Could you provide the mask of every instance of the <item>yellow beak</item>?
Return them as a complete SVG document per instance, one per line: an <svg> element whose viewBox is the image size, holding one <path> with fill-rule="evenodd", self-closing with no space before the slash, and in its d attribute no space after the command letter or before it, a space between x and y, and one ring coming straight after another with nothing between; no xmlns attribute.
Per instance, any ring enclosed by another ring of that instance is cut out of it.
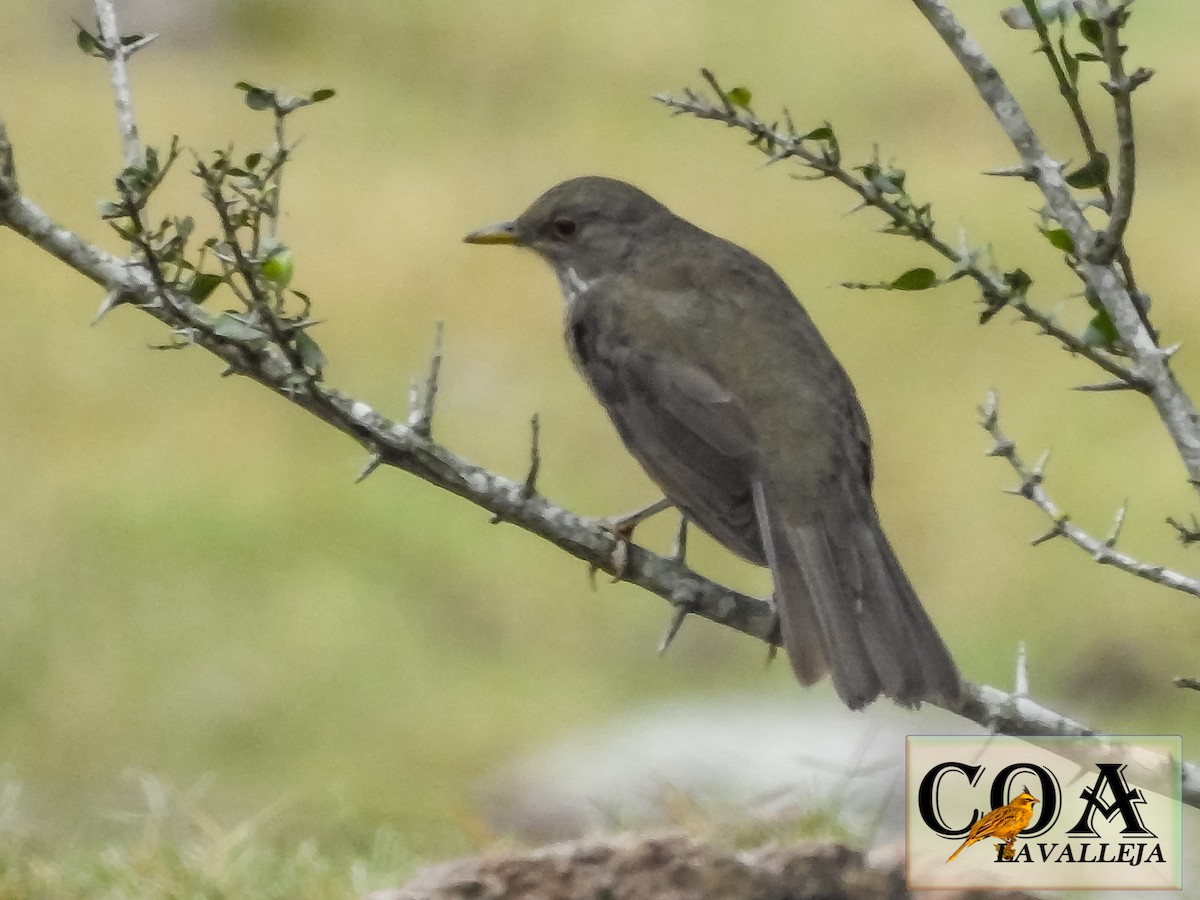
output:
<svg viewBox="0 0 1200 900"><path fill-rule="evenodd" d="M513 220L486 226L472 232L463 238L465 242L475 244L499 244L512 245L518 243L516 224Z"/></svg>

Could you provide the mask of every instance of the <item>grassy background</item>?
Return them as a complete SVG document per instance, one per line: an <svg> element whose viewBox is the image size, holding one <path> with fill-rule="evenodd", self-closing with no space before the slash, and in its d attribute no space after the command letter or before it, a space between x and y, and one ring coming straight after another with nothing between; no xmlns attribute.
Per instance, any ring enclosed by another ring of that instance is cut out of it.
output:
<svg viewBox="0 0 1200 900"><path fill-rule="evenodd" d="M242 79L301 92L332 85L339 97L292 120L303 142L286 181L283 235L296 251L296 287L314 296L329 381L395 415L405 408L408 379L424 367L435 319L446 320L446 362L436 436L469 459L514 476L524 470L529 413L543 415L543 493L585 515L623 512L654 494L571 369L561 346L557 286L533 257L460 244L469 229L517 213L545 187L591 171L633 180L685 216L758 252L796 289L855 379L874 427L879 507L901 558L969 678L1007 685L1017 641L1027 641L1035 695L1107 731L1199 734L1193 700L1168 687L1171 675L1194 672L1200 617L1193 602L1095 565L1065 544L1032 549L1025 542L1044 527L1032 507L998 493L1013 480L1002 463L987 460L974 409L989 387L1000 390L1004 425L1030 458L1053 446L1049 489L1077 522L1103 534L1121 501L1131 499L1124 546L1162 564L1190 565L1162 518L1187 515L1196 501L1151 408L1135 398L1069 393L1097 374L1005 315L981 329L965 284L915 296L845 292L839 282L883 280L931 259L910 243L878 234L873 214L844 215L853 198L832 184L794 182L719 126L668 117L649 95L698 83L701 64L750 89L764 114L786 104L801 126L833 120L848 159L895 158L951 238L958 228L1037 280L1036 300L1082 330L1087 311L1028 210L1039 203L1032 189L977 173L1013 163L1012 152L939 41L909 4L839 3L524 2L252 2L196 6L134 62L137 107L145 140L251 151L268 142L269 121L245 108L231 84ZM0 382L0 762L23 789L22 820L50 843L102 834L136 790L122 772L149 771L182 786L212 775L206 805L229 822L284 799L273 816L302 833L366 836L387 822L415 855L443 856L484 839L472 810L472 785L498 763L564 733L667 698L745 690L796 694L785 665L763 672L761 648L714 627L692 622L665 660L652 653L668 609L622 584L589 592L582 565L412 478L388 471L354 487L361 450L248 382L218 379L218 362L199 352L147 352L166 337L156 323L125 308L89 329L98 294L88 283L11 234L0 232ZM73 48L72 4L11 0L0 40L0 108L15 144L23 189L63 224L117 251L94 205L108 194L119 157L105 70ZM1137 95L1142 177L1130 247L1166 342L1187 341L1177 367L1185 385L1200 381L1189 338L1200 329L1200 308L1189 300L1200 258L1187 250L1198 183L1195 34L1200 8L1136 9L1131 62L1160 70ZM1029 36L1004 29L990 4L966 3L964 14L1059 157L1081 156ZM761 592L768 581L701 541L692 560L706 572ZM163 211L198 211L194 185L181 171L164 193ZM665 547L668 522L641 535ZM1094 89L1088 102L1104 123L1105 97Z"/></svg>

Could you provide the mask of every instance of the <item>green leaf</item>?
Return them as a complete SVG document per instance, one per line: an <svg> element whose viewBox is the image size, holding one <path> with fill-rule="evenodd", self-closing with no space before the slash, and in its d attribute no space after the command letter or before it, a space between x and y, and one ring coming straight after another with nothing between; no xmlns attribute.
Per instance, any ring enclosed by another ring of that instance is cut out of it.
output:
<svg viewBox="0 0 1200 900"><path fill-rule="evenodd" d="M1103 39L1102 28L1100 24L1097 20L1085 17L1080 17L1079 28L1081 35L1086 41L1094 46L1099 50L1103 51Z"/></svg>
<svg viewBox="0 0 1200 900"><path fill-rule="evenodd" d="M315 90L310 96L310 100L314 103L322 102L336 96L336 91L330 88Z"/></svg>
<svg viewBox="0 0 1200 900"><path fill-rule="evenodd" d="M102 219L109 220L120 218L128 215L124 206L113 202L105 201L99 203L99 212Z"/></svg>
<svg viewBox="0 0 1200 900"><path fill-rule="evenodd" d="M301 330L296 332L294 339L294 345L299 355L301 364L307 369L319 375L327 363L326 357L315 340L308 334L307 330Z"/></svg>
<svg viewBox="0 0 1200 900"><path fill-rule="evenodd" d="M1075 171L1066 175L1065 180L1070 186L1079 189L1096 188L1107 181L1110 165L1108 155L1099 150L1087 163Z"/></svg>
<svg viewBox="0 0 1200 900"><path fill-rule="evenodd" d="M1103 62L1103 57L1096 54L1085 52L1081 52L1074 55L1075 59L1080 61L1095 62Z"/></svg>
<svg viewBox="0 0 1200 900"><path fill-rule="evenodd" d="M891 282L890 286L894 289L906 291L916 291L925 290L935 286L939 283L936 274L931 268L919 267L907 271Z"/></svg>
<svg viewBox="0 0 1200 900"><path fill-rule="evenodd" d="M1074 243L1072 237L1065 229L1059 228L1048 228L1041 231L1053 247L1067 253L1074 253L1075 249Z"/></svg>
<svg viewBox="0 0 1200 900"><path fill-rule="evenodd" d="M734 105L748 109L751 102L752 96L751 92L745 86L738 86L729 90L726 95L729 102Z"/></svg>
<svg viewBox="0 0 1200 900"><path fill-rule="evenodd" d="M144 39L145 35L141 33L136 33L134 34L121 36L120 41L123 46L128 46L136 43Z"/></svg>
<svg viewBox="0 0 1200 900"><path fill-rule="evenodd" d="M828 141L833 139L834 133L832 127L828 124L826 124L814 129L806 134L800 136L800 140Z"/></svg>
<svg viewBox="0 0 1200 900"><path fill-rule="evenodd" d="M249 153L245 158L244 163L246 169L251 170L257 167L263 155L259 152Z"/></svg>
<svg viewBox="0 0 1200 900"><path fill-rule="evenodd" d="M78 28L76 39L76 44L79 49L86 54L98 57L104 57L104 53L100 42L98 38L76 23Z"/></svg>
<svg viewBox="0 0 1200 900"><path fill-rule="evenodd" d="M203 303L224 280L222 276L209 273L198 273L187 288L186 293L194 303Z"/></svg>
<svg viewBox="0 0 1200 900"><path fill-rule="evenodd" d="M1107 312L1101 308L1090 321L1081 338L1087 345L1113 351L1118 347L1119 336Z"/></svg>
<svg viewBox="0 0 1200 900"><path fill-rule="evenodd" d="M1015 295L1022 295L1026 294L1033 281L1031 277L1022 269L1019 268L1015 270L1004 274L1003 279L1005 283Z"/></svg>
<svg viewBox="0 0 1200 900"><path fill-rule="evenodd" d="M1066 253L1074 253L1075 248L1073 240L1068 232L1061 228L1050 229L1043 227L1040 231L1054 247Z"/></svg>
<svg viewBox="0 0 1200 900"><path fill-rule="evenodd" d="M246 95L245 100L248 107L255 110L273 109L276 105L276 97L275 92L256 86L244 81L235 83L236 88L244 91Z"/></svg>
<svg viewBox="0 0 1200 900"><path fill-rule="evenodd" d="M258 328L253 326L229 313L225 313L215 319L212 324L212 332L219 336L240 341L250 341L265 338L266 334Z"/></svg>
<svg viewBox="0 0 1200 900"><path fill-rule="evenodd" d="M293 255L289 249L281 247L270 253L262 264L261 269L262 274L267 280L280 287L287 287L294 275L294 266Z"/></svg>

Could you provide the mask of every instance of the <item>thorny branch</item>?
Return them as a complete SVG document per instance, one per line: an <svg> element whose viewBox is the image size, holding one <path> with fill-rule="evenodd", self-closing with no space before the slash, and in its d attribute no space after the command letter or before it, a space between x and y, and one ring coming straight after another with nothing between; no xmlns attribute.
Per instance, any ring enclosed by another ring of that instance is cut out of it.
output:
<svg viewBox="0 0 1200 900"><path fill-rule="evenodd" d="M141 36L127 44L120 34L114 7L108 0L96 0L95 5L99 36L98 47L108 62L125 165L133 166L141 159L142 151L133 105L131 88L126 63L133 53L155 39L156 35Z"/></svg>
<svg viewBox="0 0 1200 900"><path fill-rule="evenodd" d="M782 128L777 122L769 124L748 108L735 105L710 71L701 70L720 102L715 104L704 95L687 89L679 99L662 93L653 98L679 113L716 121L749 133L753 143L775 163L790 159L817 173L816 177L832 178L857 194L863 206L875 208L891 219L887 230L910 236L953 264L952 273L945 281L968 276L979 287L985 307L984 320L1003 308L1009 308L1059 342L1069 352L1086 358L1130 389L1145 391L1149 386L1113 356L1089 344L1056 322L1053 316L1035 308L1027 299L1028 279L1022 271L999 273L980 265L981 252L965 246L955 246L936 232L928 206L919 206L898 192L881 171L874 179L868 174L859 175L842 164L840 148L828 125L803 133L798 131L788 115Z"/></svg>
<svg viewBox="0 0 1200 900"><path fill-rule="evenodd" d="M1132 206L1133 184L1133 143L1132 118L1129 112L1127 92L1124 123L1128 127L1122 132L1122 111L1119 105L1116 112L1119 134L1119 166L1118 191L1115 196L1107 177L1108 157L1099 148L1081 102L1078 86L1078 60L1071 57L1064 40L1060 40L1061 60L1050 38L1048 26L1036 0L1023 0L1025 9L1039 37L1038 51L1044 54L1053 72L1061 94L1066 102L1078 130L1087 155L1087 167L1099 167L1101 173L1097 180L1105 210L1111 221L1104 237L1112 259L1116 259L1121 268L1127 288L1136 296L1137 290L1131 261L1121 239ZM1119 53L1115 62L1111 56L1120 43L1109 44L1106 36L1103 54L1110 67L1121 65ZM1113 18L1101 27L1115 39L1119 28L1117 19ZM1144 325L1153 333L1144 301L1137 303ZM1068 65L1072 61L1075 67L1069 72Z"/></svg>
<svg viewBox="0 0 1200 900"><path fill-rule="evenodd" d="M980 411L980 423L994 441L987 455L1005 459L1020 479L1019 485L1007 492L1027 499L1040 509L1052 523L1049 530L1031 542L1036 546L1060 536L1085 551L1098 563L1112 566L1157 584L1200 598L1200 580L1161 566L1145 563L1115 548L1125 516L1125 506L1118 510L1110 534L1102 540L1077 527L1050 497L1043 486L1046 457L1031 467L1022 460L1013 441L1001 431L998 419L998 402L995 393L989 393Z"/></svg>
<svg viewBox="0 0 1200 900"><path fill-rule="evenodd" d="M383 464L398 468L463 498L594 566L669 600L683 615L694 613L769 643L775 639L776 621L770 603L734 591L690 571L682 559L682 537L679 554L664 558L633 544L602 521L583 518L549 502L534 489L540 460L534 419L530 469L524 481L513 481L476 466L430 439L428 435L442 354L436 348L416 416L407 424L389 420L367 404L325 384L318 367L307 365L290 342L310 321L273 320L265 331L225 315L213 317L189 296L201 276L197 273L190 282L154 277L153 267L116 257L55 224L46 213L19 191L11 145L0 121L0 222L105 289L109 297L121 297L166 325L176 335L222 359L229 372L246 376L364 445L369 455L360 482ZM1020 735L1090 735L1094 731L1021 695L967 682L960 714L996 732ZM1074 345L1072 336L1025 304L1018 289L978 267L970 252L959 253L929 232L927 243L978 282L989 301L1006 303L1129 387L1145 388L1140 376L1084 344ZM920 230L920 211L895 207L870 183L860 183L838 165L836 157L810 153L791 128L789 134L773 137L779 147L852 186L866 202ZM1200 768L1183 764L1183 801L1200 808ZM256 259L232 257L250 292L260 273ZM723 111L717 111L690 94L688 100L713 118L740 116L725 97ZM278 307L251 293L243 299L273 315ZM288 108L323 99L333 92L320 92ZM765 126L752 119L747 122L765 136ZM224 198L210 191L210 199L219 206ZM232 236L231 221L223 228L227 238ZM96 0L98 6L112 6L105 0Z"/></svg>
<svg viewBox="0 0 1200 900"><path fill-rule="evenodd" d="M1049 211L1071 238L1075 257L1074 270L1090 296L1094 296L1106 311L1130 360L1130 369L1145 387L1186 469L1189 482L1200 491L1200 415L1168 365L1172 348L1161 348L1143 320L1143 312L1117 264L1103 244L1103 237L1089 224L1064 177L1063 166L1046 152L1012 93L978 44L969 36L943 0L911 0L950 49L1018 153L1022 165L1047 202Z"/></svg>

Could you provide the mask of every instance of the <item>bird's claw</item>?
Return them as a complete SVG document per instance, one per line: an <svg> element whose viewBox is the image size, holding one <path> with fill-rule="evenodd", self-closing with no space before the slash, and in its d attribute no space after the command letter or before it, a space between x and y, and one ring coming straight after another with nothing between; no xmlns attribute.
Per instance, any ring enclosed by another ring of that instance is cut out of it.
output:
<svg viewBox="0 0 1200 900"><path fill-rule="evenodd" d="M621 516L600 520L600 527L616 539L616 547L610 560L610 570L613 574L612 582L620 581L626 573L629 562L629 550L633 533L637 526L643 521L673 505L668 499L662 498L650 505ZM602 567L592 562L589 566L588 574L591 585L595 590L595 574Z"/></svg>

